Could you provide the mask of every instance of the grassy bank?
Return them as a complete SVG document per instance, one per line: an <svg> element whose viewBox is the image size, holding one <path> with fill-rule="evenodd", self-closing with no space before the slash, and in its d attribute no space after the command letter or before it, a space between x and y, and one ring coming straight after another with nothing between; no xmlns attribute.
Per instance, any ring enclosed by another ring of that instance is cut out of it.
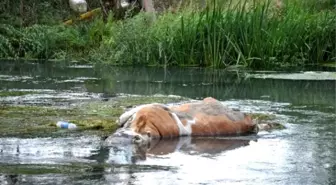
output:
<svg viewBox="0 0 336 185"><path fill-rule="evenodd" d="M227 67L235 65L247 67L254 69L274 69L286 67L322 64L335 60L336 55L335 42L336 27L335 29L336 14L333 7L334 3L328 0L316 1L284 1L284 6L276 8L273 1L263 3L246 0L238 4L234 1L227 1L220 6L213 4L202 10L187 8L172 12L168 11L156 17L156 22L152 21L151 15L142 13L134 17L121 21L109 20L106 24L99 18L89 23L83 23L72 26L47 26L37 25L18 29L3 23L0 28L0 58L6 58L16 57L27 58L72 59L83 59L88 62L118 65L187 66L216 67Z"/></svg>

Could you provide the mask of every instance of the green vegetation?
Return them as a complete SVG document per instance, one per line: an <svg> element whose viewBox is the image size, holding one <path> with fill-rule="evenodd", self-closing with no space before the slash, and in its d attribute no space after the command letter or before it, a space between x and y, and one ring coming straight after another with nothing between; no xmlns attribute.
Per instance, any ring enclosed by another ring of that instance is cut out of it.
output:
<svg viewBox="0 0 336 185"><path fill-rule="evenodd" d="M37 0L14 1L8 0L4 0L0 2L0 58L7 58L42 59L56 59L63 60L85 58L89 50L99 47L99 43L93 43L94 35L91 24L96 24L97 20L87 25L85 21L80 24L72 26L64 26L63 22L69 18L73 18L77 15L71 11L67 0L52 0L41 2ZM89 1L89 8L95 8L100 6L98 1Z"/></svg>
<svg viewBox="0 0 336 185"><path fill-rule="evenodd" d="M0 91L0 97L16 96L21 96L29 94L35 94L39 92L25 91Z"/></svg>
<svg viewBox="0 0 336 185"><path fill-rule="evenodd" d="M48 174L64 174L83 175L83 172L86 176L91 173L98 173L94 170L100 168L104 169L106 167L114 169L114 173L120 173L131 172L133 173L150 171L157 170L155 171L161 170L165 171L175 169L174 167L157 165L149 165L117 164L113 164L113 167L109 164L104 163L100 164L92 163L89 164L85 163L74 162L70 164L2 164L0 167L0 173L5 174L25 174L29 175Z"/></svg>
<svg viewBox="0 0 336 185"><path fill-rule="evenodd" d="M76 15L76 13L72 12L69 6L69 0L46 0L42 1L38 0L1 0L0 5L0 23L15 26L13 27L18 27L22 26L23 27L32 26L36 24L45 25L52 25L61 24L65 20ZM93 9L99 7L100 5L99 1L87 1L89 9Z"/></svg>
<svg viewBox="0 0 336 185"><path fill-rule="evenodd" d="M72 26L54 25L43 25L43 21L38 25L23 27L12 26L7 23L0 24L0 58L28 58L51 59L75 59L88 62L118 65L182 66L222 67L239 66L248 67L254 69L274 69L288 67L321 64L335 60L336 56L335 36L336 32L335 24L336 14L334 10L335 2L331 0L310 1L290 0L282 2L284 6L279 8L275 7L274 1L254 1L250 0L242 1L229 1L221 0L218 4L212 3L204 9L187 7L173 12L167 11L157 16L154 22L151 14L141 13L133 17L120 21L109 19L105 24L99 16L93 21L80 23Z"/></svg>
<svg viewBox="0 0 336 185"><path fill-rule="evenodd" d="M50 136L51 133L54 136L61 136L67 133L56 127L56 121L65 120L77 124L80 131L89 130L93 131L95 130L99 130L98 134L107 135L116 130L117 128L116 120L124 111L127 108L141 104L157 102L158 103L169 103L176 102L187 99L183 98L177 97L152 97L140 96L138 97L118 97L106 102L98 101L100 102L91 102L79 103L74 106L65 108L53 107L31 106L0 105L0 136L14 136L19 135L23 137Z"/></svg>
<svg viewBox="0 0 336 185"><path fill-rule="evenodd" d="M161 103L165 104L169 103L173 103L190 100L186 98L174 96L132 96L130 97L121 97L113 98L108 101L100 101L79 103L73 106L64 108L57 107L29 106L0 105L0 137L4 136L8 137L20 135L22 137L40 137L53 135L54 137L59 136L63 136L67 134L66 130L62 129L56 127L56 121L65 120L76 124L79 131L90 131L102 136L108 135L115 131L118 127L116 121L121 114L128 108L147 103ZM259 123L268 124L273 129L281 129L285 127L280 124L276 123L275 116L267 114L255 113L249 115Z"/></svg>
<svg viewBox="0 0 336 185"><path fill-rule="evenodd" d="M249 114L254 121L258 124L259 124L259 129L263 131L267 131L269 132L275 130L280 130L285 129L287 128L283 125L277 122L276 119L275 115L270 114L256 113L252 113L254 114Z"/></svg>
<svg viewBox="0 0 336 185"><path fill-rule="evenodd" d="M11 58L40 59L61 59L63 60L73 58L78 58L88 53L90 49L98 47L100 46L92 42L88 34L87 27L82 26L66 27L62 25L54 26L40 25L36 25L24 28L16 28L10 25L4 25L0 25L0 58Z"/></svg>

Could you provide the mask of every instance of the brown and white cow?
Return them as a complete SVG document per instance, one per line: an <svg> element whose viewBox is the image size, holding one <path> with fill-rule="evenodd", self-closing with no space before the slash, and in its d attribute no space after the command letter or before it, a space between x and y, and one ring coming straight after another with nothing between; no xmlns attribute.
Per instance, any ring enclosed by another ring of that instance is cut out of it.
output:
<svg viewBox="0 0 336 185"><path fill-rule="evenodd" d="M251 117L241 112L233 110L225 106L220 102L213 98L206 98L203 100L179 105L171 106L156 103L141 105L126 112L119 117L119 125L121 128L113 135L106 139L107 143L113 141L114 136L121 136L130 138L132 143L143 144L148 144L151 139L155 138L159 139L164 138L170 138L184 136L226 136L245 135L259 132L258 131L258 127L256 123L252 121Z"/></svg>

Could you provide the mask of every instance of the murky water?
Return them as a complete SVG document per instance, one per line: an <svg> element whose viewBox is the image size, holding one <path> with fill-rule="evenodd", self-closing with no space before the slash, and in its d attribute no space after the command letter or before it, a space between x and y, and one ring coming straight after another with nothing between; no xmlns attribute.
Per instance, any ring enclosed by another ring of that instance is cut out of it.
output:
<svg viewBox="0 0 336 185"><path fill-rule="evenodd" d="M62 137L44 137L22 138L19 133L16 137L0 137L0 184L172 184L335 184L336 172L335 141L335 84L336 80L334 71L317 77L312 71L302 77L302 73L290 73L296 78L282 78L272 72L252 74L200 69L171 69L167 70L150 68L117 68L117 67L94 69L89 66L61 66L53 64L16 63L2 61L0 67L0 104L58 106L67 106L74 102L97 101L128 94L137 95L177 95L196 99L211 96L221 100L225 104L249 113L266 113L275 115L277 122L284 124L288 128L269 132L261 132L256 136L228 138L183 138L153 143L147 154L134 156L132 146L105 148L101 147L101 137L95 133L79 132L68 132ZM18 95L12 92L25 92ZM2 95L11 92L10 96Z"/></svg>

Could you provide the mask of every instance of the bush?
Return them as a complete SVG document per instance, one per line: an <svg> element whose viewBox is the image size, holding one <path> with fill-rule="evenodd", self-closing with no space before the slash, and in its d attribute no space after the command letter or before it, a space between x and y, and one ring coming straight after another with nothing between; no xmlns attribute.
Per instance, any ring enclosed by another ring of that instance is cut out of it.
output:
<svg viewBox="0 0 336 185"><path fill-rule="evenodd" d="M335 28L334 24L336 16L335 12L329 10L321 11L312 11L295 2L286 4L281 10L275 9L268 3L247 5L246 0L243 4L220 7L214 4L201 11L185 10L175 13L165 13L158 17L155 22L151 22L148 14L143 13L131 19L109 25L110 35L104 37L104 42L100 49L94 52L92 59L120 65L156 65L201 66L226 67L236 65L260 69L291 66L301 66L305 64L315 64L334 59L336 51L334 42Z"/></svg>
<svg viewBox="0 0 336 185"><path fill-rule="evenodd" d="M275 8L272 1L223 1L219 5L215 2L203 9L187 8L172 12L167 11L157 15L156 20L153 22L153 15L148 13L142 13L122 21L116 21L109 18L105 24L100 16L89 22L82 22L72 26L54 25L34 25L27 27L16 27L6 24L0 24L0 58L7 58L74 59L82 59L95 63L104 63L116 65L186 66L220 67L239 66L249 67L255 69L270 69L317 64L334 60L336 52L334 39L336 14L333 8L335 4L329 3L329 0L320 0L318 4L314 0L304 1L285 1L282 8Z"/></svg>
<svg viewBox="0 0 336 185"><path fill-rule="evenodd" d="M78 25L70 26L58 25L54 26L42 25L35 25L23 28L16 28L7 24L0 24L0 58L15 58L38 59L56 59L77 58L86 57L91 49L98 48L101 42L101 34L103 34L105 25L101 19L97 19L96 21L89 23L82 23Z"/></svg>

